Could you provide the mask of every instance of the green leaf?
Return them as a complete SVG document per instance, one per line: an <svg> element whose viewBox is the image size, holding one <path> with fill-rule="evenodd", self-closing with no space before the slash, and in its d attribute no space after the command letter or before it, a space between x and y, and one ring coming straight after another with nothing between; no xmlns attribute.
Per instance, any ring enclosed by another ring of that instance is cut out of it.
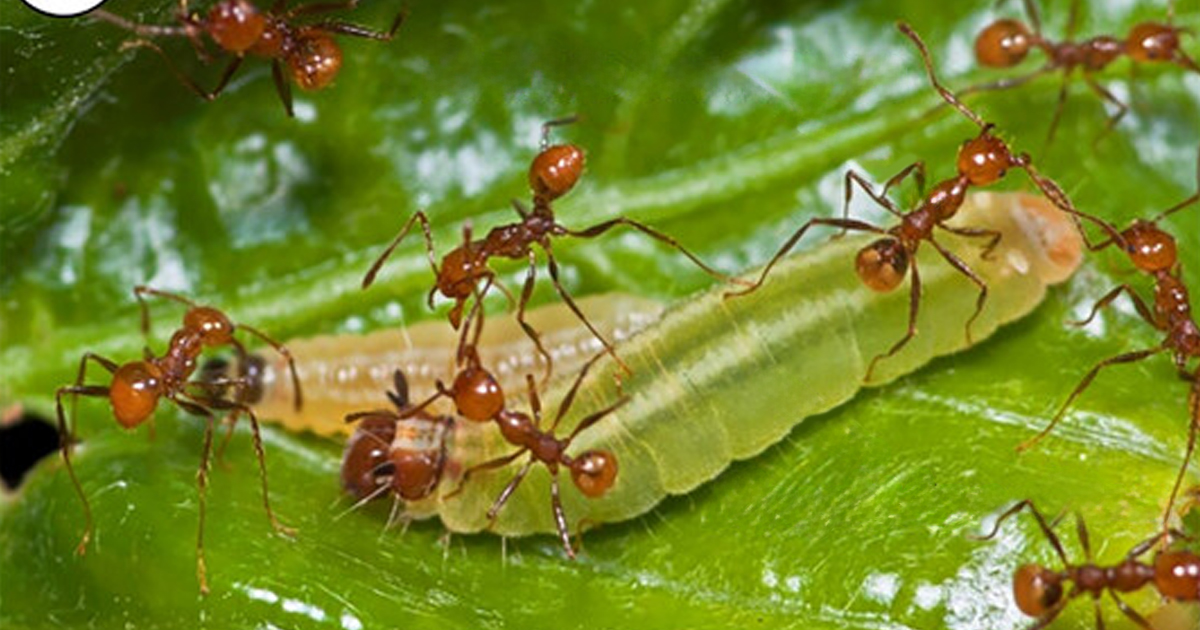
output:
<svg viewBox="0 0 1200 630"><path fill-rule="evenodd" d="M807 217L837 214L847 167L882 182L915 159L926 160L932 181L952 175L955 148L978 130L938 103L894 20L909 20L928 42L942 77L954 90L999 73L972 69L969 44L992 11L925 1L840 3L661 2L642 8L615 2L568 5L528 0L484 5L420 2L391 44L344 39L345 67L334 87L297 95L297 120L284 118L266 63L251 59L225 95L207 104L180 86L154 54L118 52L125 35L108 24L51 20L8 1L0 13L3 114L0 137L2 296L0 401L52 417L53 389L72 380L84 351L131 360L144 345L130 288L137 282L184 292L282 338L381 328L440 316L422 305L430 279L419 238L402 245L378 287L360 292L361 275L404 219L419 208L431 213L439 247L451 247L468 217L479 231L513 218L508 199L526 196L525 173L542 120L578 112L583 122L556 134L588 149L589 167L582 185L555 206L564 224L578 227L626 214L671 234L725 270L759 265ZM97 516L96 542L84 558L73 556L83 514L59 459L46 459L0 515L0 622L7 626L562 627L1022 628L1026 623L1009 600L1010 571L1025 561L1054 562L1053 553L1027 519L1006 526L998 541L970 541L1010 501L1031 497L1050 515L1069 508L1085 514L1098 560L1111 561L1154 532L1186 441L1186 387L1163 358L1103 375L1052 437L1020 457L1012 448L1041 428L1089 367L1102 358L1161 341L1126 308L1111 309L1086 330L1065 326L1116 283L1148 288L1116 251L1096 256L1030 316L968 352L949 357L800 425L776 446L641 518L587 532L582 559L568 563L552 537L452 536L447 547L435 521L384 533L387 505L347 513L336 483L340 444L312 435L266 429L273 506L300 533L294 542L272 534L262 510L250 437L240 431L210 477L206 547L213 593L200 599L194 579L197 465L203 427L179 411L162 408L154 440L120 431L101 401L81 401L76 464ZM1132 83L1122 62L1101 79L1133 107L1116 131L1094 145L1105 115L1084 84L1073 84L1056 144L1040 150L1059 87L1055 78L969 101L1085 209L1120 225L1172 205L1194 191L1200 82L1171 69L1140 71ZM709 278L666 249L625 236L555 246L576 296L618 290L675 302L710 285ZM1087 7L1079 33L1122 33L1139 20L1163 18L1159 2L1131 7ZM1200 269L1200 214L1187 210L1165 222L1178 239L1185 270ZM150 21L168 19L175 3L111 1L105 8ZM187 41L169 41L168 54L210 86L219 69L198 64ZM375 1L346 18L383 29L397 6ZM160 351L179 315L158 309L151 346ZM1093 627L1089 605L1079 602L1055 627ZM1066 8L1054 4L1043 15L1046 33L1062 33ZM1178 23L1195 27L1200 16L1194 4L1179 7ZM885 221L886 214L856 201L855 215ZM1129 603L1148 612L1157 601L1145 592ZM1001 188L1031 188L1017 172ZM524 269L512 263L501 274L514 283ZM1112 608L1109 627L1133 627ZM1071 527L1063 526L1069 551L1079 558ZM551 302L554 292L542 286L534 301Z"/></svg>

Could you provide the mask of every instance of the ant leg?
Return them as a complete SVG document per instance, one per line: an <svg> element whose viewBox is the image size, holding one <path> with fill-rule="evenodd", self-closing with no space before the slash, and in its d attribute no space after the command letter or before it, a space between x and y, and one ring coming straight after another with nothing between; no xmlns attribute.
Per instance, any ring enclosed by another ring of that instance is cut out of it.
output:
<svg viewBox="0 0 1200 630"><path fill-rule="evenodd" d="M76 385L61 387L57 390L55 398L60 442L60 450L71 481L83 505L85 518L85 531L76 549L77 555L84 555L93 530L93 518L89 503L76 474L70 460L70 449L74 433L68 433L62 405L62 396L67 393L75 398L81 395L92 397L108 397L110 388L102 386L88 386Z"/></svg>
<svg viewBox="0 0 1200 630"><path fill-rule="evenodd" d="M567 555L570 559L575 559L576 555L571 543L569 529L561 501L558 474L552 475L550 486L552 510L557 530L564 549Z"/></svg>
<svg viewBox="0 0 1200 630"><path fill-rule="evenodd" d="M271 12L279 15L286 20L300 16L351 10L356 9L360 0L344 0L333 2L316 2L298 6L286 12L282 12L287 0L278 0L272 8Z"/></svg>
<svg viewBox="0 0 1200 630"><path fill-rule="evenodd" d="M479 472L501 468L509 464L529 450L522 448L509 455L498 458L472 466L465 470L458 484L453 491L443 496L443 499L450 499L462 493L466 484L473 475Z"/></svg>
<svg viewBox="0 0 1200 630"><path fill-rule="evenodd" d="M1174 483L1168 501L1164 510L1162 524L1163 532L1169 531L1169 522L1172 511L1184 478L1196 447L1197 437L1200 432L1200 379L1189 396L1189 405L1192 416L1189 429L1187 446L1185 450L1185 455Z"/></svg>
<svg viewBox="0 0 1200 630"><path fill-rule="evenodd" d="M1024 0L1023 2L1024 8L1029 18L1033 32L1040 40L1041 34L1041 22L1039 13L1033 0Z"/></svg>
<svg viewBox="0 0 1200 630"><path fill-rule="evenodd" d="M617 354L613 346L594 326L583 313L562 284L559 275L557 263L548 244L542 244L547 257L548 270L554 287L562 300L568 307L602 345L607 353L611 355L622 371L627 375L633 375L632 369ZM620 388L621 377L617 374L613 374Z"/></svg>
<svg viewBox="0 0 1200 630"><path fill-rule="evenodd" d="M1130 297L1140 317L1154 327L1158 329L1158 321L1153 312L1131 286L1127 284L1122 284L1105 295L1094 304L1088 316L1083 320L1067 322L1074 326L1085 326L1091 322L1101 310L1109 305L1124 292Z"/></svg>
<svg viewBox="0 0 1200 630"><path fill-rule="evenodd" d="M1120 100L1108 90L1095 81L1091 73L1085 72L1083 75L1086 83L1101 99L1110 103L1116 108L1116 113L1109 117L1108 121L1104 130L1096 139L1094 143L1099 143L1107 134L1111 133L1120 120L1128 113L1128 106Z"/></svg>
<svg viewBox="0 0 1200 630"><path fill-rule="evenodd" d="M532 375L526 374L526 380L530 407L534 420L534 427L540 431L542 416L542 407L540 397ZM560 404L560 411L563 405Z"/></svg>
<svg viewBox="0 0 1200 630"><path fill-rule="evenodd" d="M1078 22L1080 6L1080 0L1072 0L1069 10L1068 19L1065 30L1065 41L1072 41L1076 33Z"/></svg>
<svg viewBox="0 0 1200 630"><path fill-rule="evenodd" d="M951 92L940 83L936 76L930 55L925 44L908 23L898 21L897 28L915 44L922 58L927 75L932 85L946 103L952 106L982 129L986 128L987 124L973 111L963 103Z"/></svg>
<svg viewBox="0 0 1200 630"><path fill-rule="evenodd" d="M543 345L540 334L525 320L527 304L533 292L536 277L537 265L535 252L531 249L528 254L529 264L525 280L519 297L516 318L518 323L527 336L535 345L538 355L542 357L545 363L545 373L543 379L543 384L547 383L551 377L553 365L553 358Z"/></svg>
<svg viewBox="0 0 1200 630"><path fill-rule="evenodd" d="M984 228L956 227L940 224L940 228L953 234L970 238L977 238L988 237L979 257L983 260L992 260L995 248L997 247L1002 237L1002 231Z"/></svg>
<svg viewBox="0 0 1200 630"><path fill-rule="evenodd" d="M1053 141L1065 107L1065 103L1069 94L1070 78L1070 71L1064 71L1062 82L1059 90L1055 108L1047 134L1043 148L1043 153Z"/></svg>
<svg viewBox="0 0 1200 630"><path fill-rule="evenodd" d="M278 95L285 110L285 114L290 118L294 118L293 96L292 95L290 85L284 75L282 67L278 60L272 60L272 78Z"/></svg>
<svg viewBox="0 0 1200 630"><path fill-rule="evenodd" d="M277 532L289 537L294 537L296 533L295 529L284 525L277 519L269 503L269 498L267 472L265 460L265 451L262 439L260 426L257 417L250 408L240 403L234 403L231 407L235 414L246 414L250 420L254 448L259 465L262 489L263 505L272 526Z"/></svg>
<svg viewBox="0 0 1200 630"><path fill-rule="evenodd" d="M886 352L875 356L870 363L864 377L864 383L870 382L875 368L879 361L893 356L897 353L917 334L917 319L919 310L921 287L917 261L916 257L912 255L911 268L911 282L909 312L908 324L906 334Z"/></svg>
<svg viewBox="0 0 1200 630"><path fill-rule="evenodd" d="M1166 346L1160 346L1152 349L1130 352L1105 359L1093 367L1085 376L1070 395L1053 418L1049 425L1035 436L1017 446L1018 452L1023 452L1031 448L1042 439L1049 434L1063 417L1074 401L1091 383L1101 370L1112 365L1132 363L1143 360L1153 355L1166 351Z"/></svg>
<svg viewBox="0 0 1200 630"><path fill-rule="evenodd" d="M366 289L372 284L379 270L390 256L395 248L407 234L415 221L419 221L424 235L428 258L435 277L439 275L429 222L424 212L418 210L407 220L391 243L370 267L362 282L362 288Z"/></svg>
<svg viewBox="0 0 1200 630"><path fill-rule="evenodd" d="M979 289L979 294L976 301L975 309L966 324L966 339L968 346L973 343L971 332L972 326L982 312L988 296L988 288L986 283L963 261L951 252L947 250L931 236L928 240L949 264L975 284Z"/></svg>
<svg viewBox="0 0 1200 630"><path fill-rule="evenodd" d="M582 419L572 432L568 436L567 440L568 445L577 435L591 426L601 419L614 412L629 402L630 398L626 396L620 399L615 403Z"/></svg>
<svg viewBox="0 0 1200 630"><path fill-rule="evenodd" d="M111 374L115 373L119 366L113 361L100 355L90 352L86 352L81 359L74 386L77 388L82 387L86 378L86 371L89 360L97 363ZM69 439L69 443L73 444L76 433L77 397L72 399L71 418L69 429L69 433L63 433L61 437Z"/></svg>
<svg viewBox="0 0 1200 630"><path fill-rule="evenodd" d="M628 226L677 250L710 276L722 282L745 283L711 267L690 251L684 247L675 239L649 226L632 219L624 217L619 217L601 223L582 230L573 230L558 226L562 233L579 238L594 238L617 226Z"/></svg>
<svg viewBox="0 0 1200 630"><path fill-rule="evenodd" d="M1119 610L1127 617L1141 628L1145 630L1154 630L1154 627L1145 618L1135 611L1117 596L1115 592L1109 589L1109 593Z"/></svg>
<svg viewBox="0 0 1200 630"><path fill-rule="evenodd" d="M87 13L87 17L109 23L143 37L176 36L191 36L188 29L182 26L149 25L137 23L102 9L96 9Z"/></svg>
<svg viewBox="0 0 1200 630"><path fill-rule="evenodd" d="M143 334L148 334L150 327L150 322L149 307L145 300L146 295L174 301L184 305L190 309L199 306L195 302L181 295L171 292L163 291L142 285L136 285L133 290L135 297L139 303L142 319L142 330Z"/></svg>
<svg viewBox="0 0 1200 630"><path fill-rule="evenodd" d="M208 479L208 469L212 451L214 417L208 409L198 404L173 397L174 402L187 412L193 415L203 416L205 420L205 433L200 466L197 473L197 484L199 499L198 508L199 512L197 540L197 577L200 584L201 595L207 595L209 591L206 572L206 565L203 547L205 518L206 512L206 494Z"/></svg>
<svg viewBox="0 0 1200 630"><path fill-rule="evenodd" d="M860 189L866 194L878 205L897 217L903 217L903 212L896 207L887 197L888 190L893 186L897 185L911 173L914 172L923 196L925 177L925 166L923 161L917 161L906 167L886 182L882 192L877 194L873 189L870 183L858 173L852 169L847 170L844 177L844 191L843 220L850 220L849 206L853 195L853 184L857 183ZM834 236L839 239L847 234L849 228L844 228Z"/></svg>
<svg viewBox="0 0 1200 630"><path fill-rule="evenodd" d="M530 471L536 461L532 456L529 461L523 466L504 488L487 512L486 515L489 521L489 530L493 527L500 511L512 494L519 486Z"/></svg>
<svg viewBox="0 0 1200 630"><path fill-rule="evenodd" d="M554 420L548 432L553 434L563 417L573 404L576 394L584 379L592 367L604 353L597 353L582 366L571 387L560 403Z"/></svg>
<svg viewBox="0 0 1200 630"><path fill-rule="evenodd" d="M164 51L156 44L147 40L140 39L124 42L121 46L121 50L126 50L132 48L149 48L158 54L164 61L169 69L183 85L205 101L213 101L220 95L227 86L233 75L240 66L245 57L239 56L233 57L224 69L216 87L210 91L203 88L193 79L181 71Z"/></svg>
<svg viewBox="0 0 1200 630"><path fill-rule="evenodd" d="M322 22L314 25L310 28L341 35L371 39L379 41L390 41L408 16L408 9L404 8L398 13L387 31L376 31L360 25L350 23L335 21Z"/></svg>
<svg viewBox="0 0 1200 630"><path fill-rule="evenodd" d="M1031 499L1025 499L1015 504L998 517L991 532L983 537L972 537L978 540L990 540L997 535L1003 522L1026 508L1031 512L1048 540L1065 566L1070 565L1060 540Z"/></svg>
<svg viewBox="0 0 1200 630"><path fill-rule="evenodd" d="M879 234L888 233L883 229L862 221L831 218L815 218L808 221L787 240L765 266L758 279L745 289L724 293L724 299L746 295L756 290L761 286L776 263L791 251L791 250L804 235L811 226L818 225L840 227L846 230L862 231Z"/></svg>
<svg viewBox="0 0 1200 630"><path fill-rule="evenodd" d="M350 424L369 417L383 417L388 419L399 420L400 418L395 413L388 410L383 410L379 410L354 412L346 415L344 418L344 424Z"/></svg>
<svg viewBox="0 0 1200 630"><path fill-rule="evenodd" d="M258 338L269 345L281 356L287 361L294 392L293 399L294 399L293 408L298 411L303 407L303 397L300 382L292 353L281 343L255 328L244 324L237 324L234 326ZM239 352L245 353L244 347ZM237 343L239 349L241 344Z"/></svg>

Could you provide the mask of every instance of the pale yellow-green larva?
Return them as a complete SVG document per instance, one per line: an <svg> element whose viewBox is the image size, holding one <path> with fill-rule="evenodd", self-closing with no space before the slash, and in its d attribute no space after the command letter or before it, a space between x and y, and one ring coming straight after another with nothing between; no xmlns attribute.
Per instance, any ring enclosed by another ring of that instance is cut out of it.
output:
<svg viewBox="0 0 1200 630"><path fill-rule="evenodd" d="M348 435L355 428L342 420L349 413L388 406L384 392L393 386L393 372L398 369L404 372L415 401L433 392L437 378L449 383L454 378L454 359L459 336L444 320L422 322L403 329L388 329L366 334L340 334L285 341L295 360L305 402L299 411L293 407L292 388L284 359L269 356L259 383L262 395L251 405L258 416L297 431L309 430L321 435ZM526 373L542 374L543 368L533 344L512 316L496 315L488 319L479 344L480 357L508 392L524 392ZM529 310L528 321L538 331L558 373L573 374L601 348L601 344L562 303ZM658 319L664 308L660 302L624 294L607 294L578 299L579 306L606 339L622 341ZM447 410L443 404L434 409Z"/></svg>
<svg viewBox="0 0 1200 630"><path fill-rule="evenodd" d="M602 498L585 498L565 474L559 483L569 524L617 522L645 513L666 496L686 493L719 475L732 461L753 457L782 438L802 420L844 403L861 388L868 363L905 333L908 304L907 286L881 294L862 285L854 271L855 254L869 239L848 237L831 241L783 260L760 290L742 298L724 299L729 286L717 286L668 310L661 319L616 347L634 373L623 380L628 403L578 436L568 453L600 448L614 453L620 466L614 486ZM1082 260L1082 243L1071 220L1039 196L980 193L971 196L953 224L998 229L1004 235L991 260L980 260L980 242L947 235L938 239L985 279L990 291L987 306L972 328L973 341L980 342L1002 325L1028 314L1043 300L1048 286L1069 278ZM458 422L447 438L450 461L439 489L431 498L405 507L411 516L438 516L451 532L476 532L489 527L486 512L526 457L506 467L476 475L457 496L449 496L463 468L513 452L491 423ZM918 336L897 355L878 364L871 386L881 385L913 371L935 358L967 348L965 324L974 309L978 288L943 262L931 248L922 248L920 262L924 287ZM539 464L503 507L491 531L507 536L554 532L547 470ZM618 400L611 358L604 357L586 380L557 435L566 435L578 420ZM542 398L547 417L552 417L573 376L560 372L555 384Z"/></svg>

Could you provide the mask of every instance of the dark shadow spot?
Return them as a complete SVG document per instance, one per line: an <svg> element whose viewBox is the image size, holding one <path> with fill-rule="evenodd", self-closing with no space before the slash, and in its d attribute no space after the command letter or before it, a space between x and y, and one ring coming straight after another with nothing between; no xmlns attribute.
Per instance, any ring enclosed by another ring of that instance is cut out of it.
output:
<svg viewBox="0 0 1200 630"><path fill-rule="evenodd" d="M33 414L26 412L13 422L0 427L0 478L7 490L16 490L26 473L40 460L58 449L59 439L56 429L45 419Z"/></svg>

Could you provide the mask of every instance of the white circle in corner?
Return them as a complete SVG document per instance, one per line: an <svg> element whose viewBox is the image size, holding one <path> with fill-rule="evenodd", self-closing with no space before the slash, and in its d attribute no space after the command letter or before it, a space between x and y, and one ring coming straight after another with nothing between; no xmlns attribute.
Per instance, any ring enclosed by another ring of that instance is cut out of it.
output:
<svg viewBox="0 0 1200 630"><path fill-rule="evenodd" d="M75 17L89 12L99 7L106 0L22 0L25 4L37 12L53 17Z"/></svg>

